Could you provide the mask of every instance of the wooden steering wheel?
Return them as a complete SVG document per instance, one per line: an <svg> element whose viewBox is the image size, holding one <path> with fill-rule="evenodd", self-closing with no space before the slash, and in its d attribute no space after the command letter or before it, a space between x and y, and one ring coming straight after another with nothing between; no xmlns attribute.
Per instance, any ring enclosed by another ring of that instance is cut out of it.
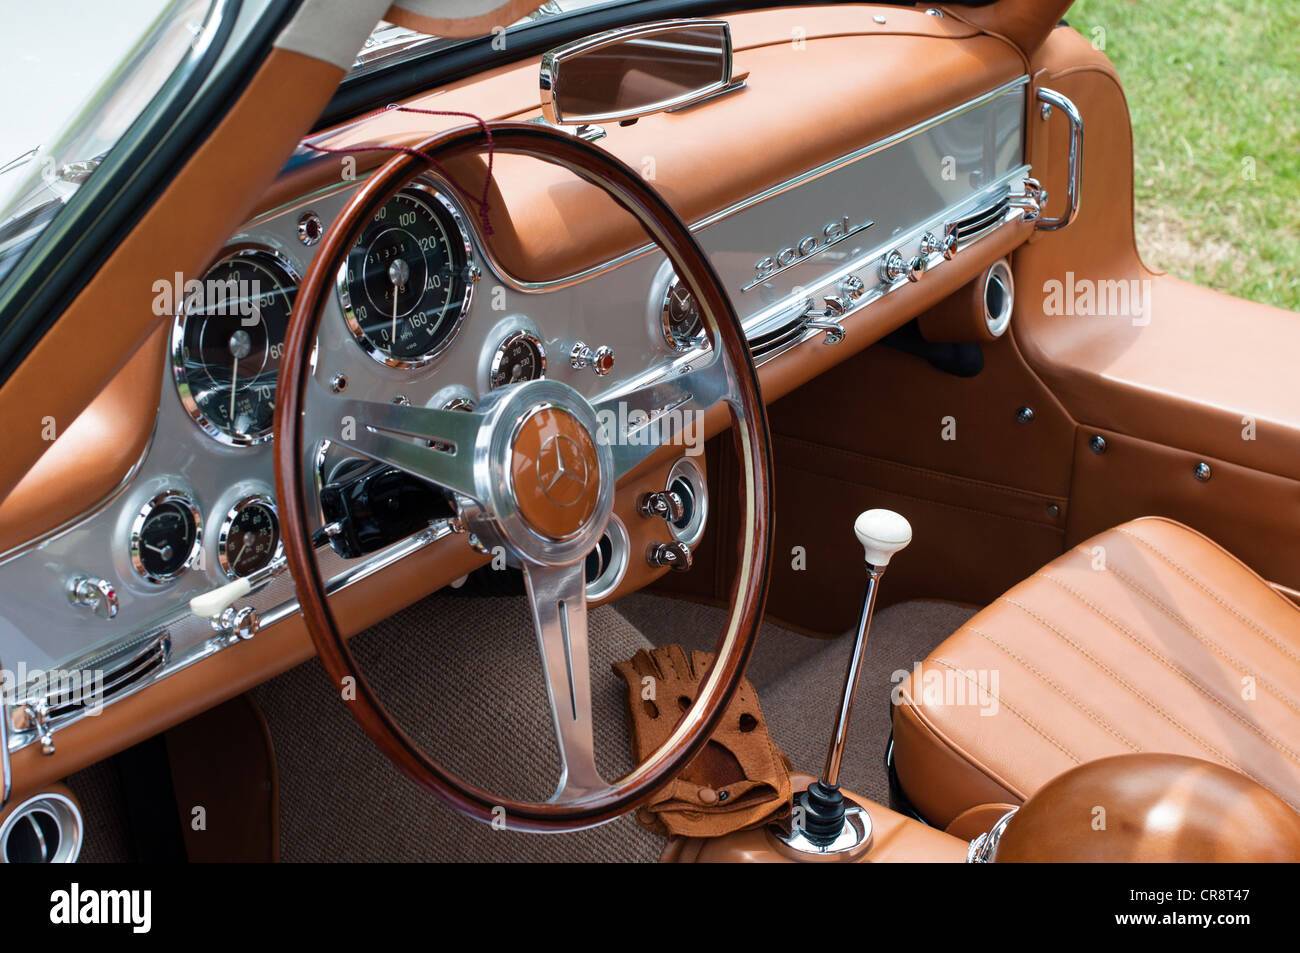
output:
<svg viewBox="0 0 1300 953"><path fill-rule="evenodd" d="M275 469L286 553L305 621L320 657L336 685L351 677L357 689L348 709L380 750L404 773L462 814L517 830L557 832L588 828L633 810L681 771L702 748L738 687L759 627L768 581L771 539L770 441L758 381L739 319L706 255L682 221L653 189L627 165L582 140L535 124L513 123L491 126L492 148L558 165L605 191L640 222L695 297L711 346L708 356L685 372L641 386L617 385L593 402L559 380L521 382L489 392L471 413L346 398L332 393L313 367L313 343L337 273L362 229L403 186L430 167L482 154L489 143L484 128L464 128L443 133L386 162L353 196L326 234L300 288L285 344L275 421ZM314 510L304 478L304 433L309 419L336 421L348 414L356 420L355 437L343 443L350 450L401 469L452 492L464 527L489 546L500 545L521 565L535 624L561 764L557 790L547 802L501 798L454 775L428 756L394 721L359 670L332 614L310 540ZM613 783L602 779L594 760L584 561L601 537L612 509L616 484L660 448L631 441L606 422L644 419L668 408L706 409L723 401L728 408L742 473L740 488L745 517L728 621L715 646L716 659L670 738L643 763ZM329 416L314 418L313 406Z"/></svg>

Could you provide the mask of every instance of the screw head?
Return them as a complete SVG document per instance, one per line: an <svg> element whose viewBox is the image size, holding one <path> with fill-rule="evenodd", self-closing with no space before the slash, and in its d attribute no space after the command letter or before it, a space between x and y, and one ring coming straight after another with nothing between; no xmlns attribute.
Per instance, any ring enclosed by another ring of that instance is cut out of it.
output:
<svg viewBox="0 0 1300 953"><path fill-rule="evenodd" d="M1093 435L1089 441L1089 449L1096 454L1101 454L1105 452L1107 448L1106 440L1100 435Z"/></svg>
<svg viewBox="0 0 1300 953"><path fill-rule="evenodd" d="M341 373L337 373L331 378L330 385L330 389L335 393L341 393L346 389L348 382L346 376Z"/></svg>
<svg viewBox="0 0 1300 953"><path fill-rule="evenodd" d="M1031 423L1035 419L1035 414L1032 408L1027 406L1021 406L1016 412L1016 419L1018 423L1025 424Z"/></svg>
<svg viewBox="0 0 1300 953"><path fill-rule="evenodd" d="M1040 111L1041 119L1045 121L1051 118L1053 108L1050 103L1044 103L1042 106Z"/></svg>
<svg viewBox="0 0 1300 953"><path fill-rule="evenodd" d="M1048 515L1054 518L1058 517L1060 514L1060 504L1052 503L1047 506Z"/></svg>
<svg viewBox="0 0 1300 953"><path fill-rule="evenodd" d="M1207 482L1211 479L1212 473L1212 469L1208 463L1202 461L1197 463L1193 469L1193 474L1196 479L1201 482Z"/></svg>

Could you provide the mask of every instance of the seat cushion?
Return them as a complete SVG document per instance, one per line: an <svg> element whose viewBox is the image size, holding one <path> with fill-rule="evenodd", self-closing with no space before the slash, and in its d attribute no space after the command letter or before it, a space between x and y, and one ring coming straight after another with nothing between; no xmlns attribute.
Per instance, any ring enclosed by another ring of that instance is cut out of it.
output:
<svg viewBox="0 0 1300 953"><path fill-rule="evenodd" d="M1078 764L1111 755L1140 751L1182 754L1217 762L1248 776L1300 810L1300 610L1244 564L1208 538L1177 522L1145 517L1111 529L1073 548L974 616L896 686L894 697L894 763L904 790L922 816L942 827L977 804L1020 803L1057 774Z"/></svg>

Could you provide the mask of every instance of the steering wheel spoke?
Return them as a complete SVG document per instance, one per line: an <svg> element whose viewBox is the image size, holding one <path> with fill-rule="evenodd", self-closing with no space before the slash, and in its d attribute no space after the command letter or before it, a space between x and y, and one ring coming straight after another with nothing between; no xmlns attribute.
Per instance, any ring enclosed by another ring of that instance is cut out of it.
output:
<svg viewBox="0 0 1300 953"><path fill-rule="evenodd" d="M600 438L611 446L615 472L619 478L637 466L658 448L670 444L695 444L703 441L705 435L703 415L710 408L733 393L732 382L726 362L719 359L715 348L705 363L692 366L685 372L608 394L594 404L601 427Z"/></svg>
<svg viewBox="0 0 1300 953"><path fill-rule="evenodd" d="M562 804L608 788L595 765L591 697L591 680L584 561L560 568L524 562L524 577L536 631L560 761L560 777L550 802Z"/></svg>
<svg viewBox="0 0 1300 953"><path fill-rule="evenodd" d="M373 459L399 468L415 476L471 498L477 497L473 466L475 442L483 422L482 414L458 410L454 411L351 399L337 399L335 408L341 417L341 445Z"/></svg>

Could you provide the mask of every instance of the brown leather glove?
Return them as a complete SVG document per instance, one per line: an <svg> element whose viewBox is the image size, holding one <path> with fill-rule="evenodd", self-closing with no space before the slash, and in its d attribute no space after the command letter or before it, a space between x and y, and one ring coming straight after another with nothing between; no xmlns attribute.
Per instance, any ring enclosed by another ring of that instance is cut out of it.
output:
<svg viewBox="0 0 1300 953"><path fill-rule="evenodd" d="M792 794L789 759L770 739L757 695L749 681L744 679L705 748L681 773L637 812L637 821L654 832L697 837L714 837L765 823L788 813ZM667 645L648 652L640 649L631 660L612 664L614 671L626 681L632 753L638 762L643 761L668 738L697 695L698 686L715 658L711 653L693 652L689 657L681 645Z"/></svg>

